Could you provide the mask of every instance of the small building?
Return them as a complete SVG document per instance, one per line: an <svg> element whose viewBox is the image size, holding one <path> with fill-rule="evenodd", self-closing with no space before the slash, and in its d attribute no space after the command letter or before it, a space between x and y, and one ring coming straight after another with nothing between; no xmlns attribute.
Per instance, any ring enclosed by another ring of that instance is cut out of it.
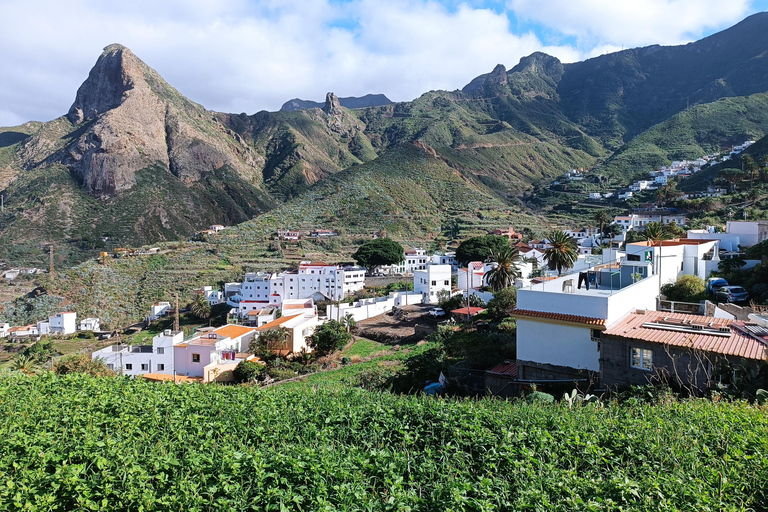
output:
<svg viewBox="0 0 768 512"><path fill-rule="evenodd" d="M149 320L154 321L166 315L171 308L171 304L166 301L161 301L153 304L150 308L150 313Z"/></svg>
<svg viewBox="0 0 768 512"><path fill-rule="evenodd" d="M256 328L229 324L215 329L204 329L192 338L182 343L174 345L174 366L177 374L193 377L206 378L206 367L212 364L216 365L223 361L236 362L236 354L246 350L256 335Z"/></svg>
<svg viewBox="0 0 768 512"><path fill-rule="evenodd" d="M408 249L404 251L405 273L411 273L417 270L424 270L431 259L423 248L414 248L412 249Z"/></svg>
<svg viewBox="0 0 768 512"><path fill-rule="evenodd" d="M209 230L214 231L212 232L217 233L225 229L225 226L219 224L209 225Z"/></svg>
<svg viewBox="0 0 768 512"><path fill-rule="evenodd" d="M465 321L483 312L487 309L478 307L464 307L449 311L451 316L458 321Z"/></svg>
<svg viewBox="0 0 768 512"><path fill-rule="evenodd" d="M311 237L328 237L337 236L336 232L332 230L322 229L313 230L310 234Z"/></svg>
<svg viewBox="0 0 768 512"><path fill-rule="evenodd" d="M11 328L10 324L6 323L0 323L0 338L3 338L8 336Z"/></svg>
<svg viewBox="0 0 768 512"><path fill-rule="evenodd" d="M422 302L428 304L436 304L442 292L450 294L451 290L451 265L440 265L428 264L425 269L414 271L414 292L422 294Z"/></svg>
<svg viewBox="0 0 768 512"><path fill-rule="evenodd" d="M262 326L258 330L258 334L273 329L284 328L288 331L288 336L284 348L277 350L283 354L294 353L304 351L311 352L311 348L307 345L307 338L313 334L319 323L318 315L308 316L301 314L296 314L289 316L284 316Z"/></svg>
<svg viewBox="0 0 768 512"><path fill-rule="evenodd" d="M49 326L50 334L57 335L66 335L75 333L77 331L76 314L75 312L62 312L50 317L49 318Z"/></svg>
<svg viewBox="0 0 768 512"><path fill-rule="evenodd" d="M521 233L517 233L511 226L505 229L497 229L493 230L492 234L496 236L501 236L506 238L511 241L514 240L522 240L523 236Z"/></svg>
<svg viewBox="0 0 768 512"><path fill-rule="evenodd" d="M81 320L79 330L82 331L100 331L100 322L99 318L86 318Z"/></svg>
<svg viewBox="0 0 768 512"><path fill-rule="evenodd" d="M509 397L518 396L519 389L516 383L517 377L517 366L515 361L507 360L485 371L485 386L487 394L500 397Z"/></svg>
<svg viewBox="0 0 768 512"><path fill-rule="evenodd" d="M660 381L667 382L690 392L699 392L716 383L718 367L745 361L756 369L766 364L766 348L768 344L768 330L758 325L726 319L664 312L639 310L631 313L602 333L600 341L600 380L602 387L617 387L646 384Z"/></svg>
<svg viewBox="0 0 768 512"><path fill-rule="evenodd" d="M760 220L756 221L728 221L726 225L726 233L738 236L743 247L749 247L755 245L768 239L768 220Z"/></svg>

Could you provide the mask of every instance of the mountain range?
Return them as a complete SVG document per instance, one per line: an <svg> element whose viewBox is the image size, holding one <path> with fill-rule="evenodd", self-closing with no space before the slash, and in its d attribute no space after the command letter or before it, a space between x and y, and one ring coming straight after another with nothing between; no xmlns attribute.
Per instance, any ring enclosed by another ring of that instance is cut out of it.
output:
<svg viewBox="0 0 768 512"><path fill-rule="evenodd" d="M547 221L520 200L526 192L572 168L589 168L599 163L602 174L619 181L639 170L690 154L696 156L747 138L755 139L768 133L768 13L759 13L722 32L684 46L634 48L567 65L539 51L524 58L509 71L502 64L456 91L431 91L411 101L350 109L331 92L321 108L292 109L308 105L292 99L280 112L259 112L252 115L212 112L186 98L123 45L106 46L66 114L46 123L33 122L0 130L0 186L4 199L0 233L6 241L0 256L15 263L39 255L46 244L55 244L60 255L74 262L103 247L102 236L114 245L134 245L187 237L211 224L241 224L240 232L268 234L274 227L343 227L360 234L382 229L399 238L427 240L448 232L447 225L478 226L514 222L516 226L543 226ZM389 102L381 94L367 100Z"/></svg>

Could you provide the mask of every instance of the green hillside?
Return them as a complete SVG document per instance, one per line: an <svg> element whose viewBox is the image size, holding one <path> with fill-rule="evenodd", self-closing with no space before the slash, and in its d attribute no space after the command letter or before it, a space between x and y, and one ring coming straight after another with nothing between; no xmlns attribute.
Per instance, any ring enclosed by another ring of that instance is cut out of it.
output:
<svg viewBox="0 0 768 512"><path fill-rule="evenodd" d="M261 390L248 387L205 385L163 385L128 379L45 375L34 377L15 375L0 377L0 414L2 418L0 454L0 501L10 509L83 510L500 510L625 510L629 511L726 510L761 510L767 501L768 416L759 408L742 403L715 403L699 399L658 405L609 403L605 406L532 405L491 400L454 401L350 389L342 392Z"/></svg>

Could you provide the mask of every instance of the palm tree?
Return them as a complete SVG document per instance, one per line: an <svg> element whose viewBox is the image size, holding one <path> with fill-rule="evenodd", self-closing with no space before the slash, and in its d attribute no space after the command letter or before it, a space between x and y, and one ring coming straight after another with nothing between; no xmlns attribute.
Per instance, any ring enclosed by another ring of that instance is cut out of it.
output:
<svg viewBox="0 0 768 512"><path fill-rule="evenodd" d="M357 325L356 321L351 313L347 313L340 321L341 325L345 328L346 332L349 333L356 329Z"/></svg>
<svg viewBox="0 0 768 512"><path fill-rule="evenodd" d="M663 224L659 222L650 222L646 225L642 235L643 239L653 242L670 239L671 237L669 232Z"/></svg>
<svg viewBox="0 0 768 512"><path fill-rule="evenodd" d="M205 298L203 294L195 294L192 302L190 306L190 312L198 318L204 320L210 318L211 314L211 306L209 301Z"/></svg>
<svg viewBox="0 0 768 512"><path fill-rule="evenodd" d="M602 240L604 232L604 226L610 222L610 217L606 211L600 208L595 214L594 219L599 225L599 233Z"/></svg>
<svg viewBox="0 0 768 512"><path fill-rule="evenodd" d="M544 258L547 262L547 265L550 270L558 270L558 275L562 275L562 271L572 268L578 257L578 249L575 240L569 235L562 231L554 231L548 236L551 247L544 250Z"/></svg>
<svg viewBox="0 0 768 512"><path fill-rule="evenodd" d="M31 375L35 373L35 363L34 358L20 354L13 358L11 367L14 371L18 371L26 375Z"/></svg>
<svg viewBox="0 0 768 512"><path fill-rule="evenodd" d="M508 246L503 248L497 252L491 252L490 259L496 262L497 266L490 270L486 275L487 282L494 292L507 288L513 285L516 278L521 277L521 271L517 264L519 260L519 250L515 247Z"/></svg>

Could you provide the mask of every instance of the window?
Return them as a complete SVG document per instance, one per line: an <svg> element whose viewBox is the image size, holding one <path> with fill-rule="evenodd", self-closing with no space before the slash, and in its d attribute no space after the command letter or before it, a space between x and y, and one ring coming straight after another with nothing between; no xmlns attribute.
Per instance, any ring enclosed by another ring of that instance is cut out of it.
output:
<svg viewBox="0 0 768 512"><path fill-rule="evenodd" d="M601 338L601 331L597 329L591 329L591 340L594 341L599 341Z"/></svg>
<svg viewBox="0 0 768 512"><path fill-rule="evenodd" d="M148 365L147 363L143 363L142 365L141 363L141 371L148 371Z"/></svg>
<svg viewBox="0 0 768 512"><path fill-rule="evenodd" d="M130 364L125 364L125 369L130 371L131 369L132 371L132 364L128 363Z"/></svg>
<svg viewBox="0 0 768 512"><path fill-rule="evenodd" d="M444 283L445 286L447 286L451 283L447 280L445 280Z"/></svg>
<svg viewBox="0 0 768 512"><path fill-rule="evenodd" d="M436 281L434 280L432 280L431 285L434 286L436 285Z"/></svg>
<svg viewBox="0 0 768 512"><path fill-rule="evenodd" d="M630 365L631 367L646 370L652 370L652 351L647 349L631 348L631 358Z"/></svg>
<svg viewBox="0 0 768 512"><path fill-rule="evenodd" d="M114 370L114 364L110 364L112 363L108 364L107 363L107 368L110 370Z"/></svg>
<svg viewBox="0 0 768 512"><path fill-rule="evenodd" d="M159 371L163 371L164 369L164 364L158 364L157 366L157 370Z"/></svg>
<svg viewBox="0 0 768 512"><path fill-rule="evenodd" d="M164 347L158 347L157 350L157 354L159 355L163 355L164 353Z"/></svg>
<svg viewBox="0 0 768 512"><path fill-rule="evenodd" d="M192 356L192 362L195 363L200 363L200 354L197 353L193 353Z"/></svg>

